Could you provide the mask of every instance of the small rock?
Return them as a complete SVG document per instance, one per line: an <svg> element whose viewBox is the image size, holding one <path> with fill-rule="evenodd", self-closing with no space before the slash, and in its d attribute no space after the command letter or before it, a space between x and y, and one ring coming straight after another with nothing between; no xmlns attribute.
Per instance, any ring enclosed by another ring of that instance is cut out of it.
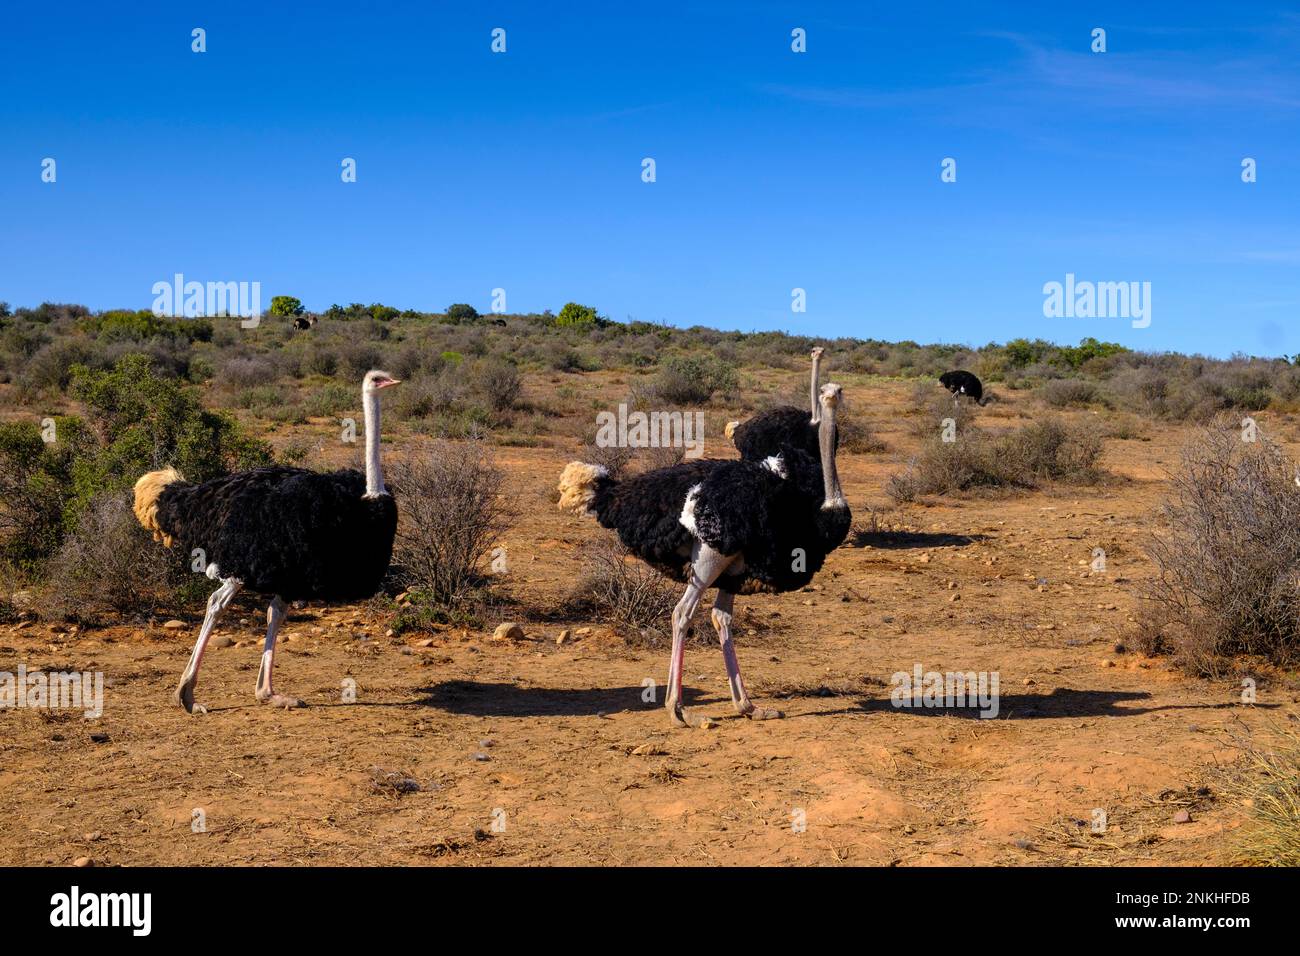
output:
<svg viewBox="0 0 1300 956"><path fill-rule="evenodd" d="M481 762L486 762L492 759L488 754L480 751L473 754L471 759Z"/></svg>
<svg viewBox="0 0 1300 956"><path fill-rule="evenodd" d="M165 622L161 625L164 630L177 630L185 628L186 624L182 621L174 619Z"/></svg>
<svg viewBox="0 0 1300 956"><path fill-rule="evenodd" d="M385 638L391 638L395 636L395 631L391 627L385 631Z"/></svg>
<svg viewBox="0 0 1300 956"><path fill-rule="evenodd" d="M94 866L94 861L89 857L82 856L76 859L73 865L78 868L88 868Z"/></svg>
<svg viewBox="0 0 1300 956"><path fill-rule="evenodd" d="M480 740L478 745L482 749L489 749L495 746L495 740L490 738L485 738Z"/></svg>
<svg viewBox="0 0 1300 956"><path fill-rule="evenodd" d="M211 646L218 648L228 648L234 646L235 642L229 636L224 636L222 637L214 638L211 643Z"/></svg>
<svg viewBox="0 0 1300 956"><path fill-rule="evenodd" d="M572 635L570 629L563 629L556 638L556 645L562 645L571 639Z"/></svg>
<svg viewBox="0 0 1300 956"><path fill-rule="evenodd" d="M961 600L961 596L960 593L953 593L948 600L951 602L956 602Z"/></svg>
<svg viewBox="0 0 1300 956"><path fill-rule="evenodd" d="M505 622L497 626L492 637L493 640L521 640L525 638L524 630L517 623Z"/></svg>
<svg viewBox="0 0 1300 956"><path fill-rule="evenodd" d="M416 642L416 647L425 648L433 646L434 642L432 638L427 638Z"/></svg>
<svg viewBox="0 0 1300 956"><path fill-rule="evenodd" d="M109 742L111 738L107 733L93 733L89 735L89 739L94 743L101 744Z"/></svg>
<svg viewBox="0 0 1300 956"><path fill-rule="evenodd" d="M1173 823L1178 824L1182 824L1191 822L1191 818L1190 813L1186 810L1178 810L1173 817Z"/></svg>
<svg viewBox="0 0 1300 956"><path fill-rule="evenodd" d="M1032 686L1036 685L1036 681L1032 678L1027 677L1022 682L1024 686Z"/></svg>
<svg viewBox="0 0 1300 956"><path fill-rule="evenodd" d="M95 842L102 839L102 835L97 831L84 834L84 839L88 842Z"/></svg>

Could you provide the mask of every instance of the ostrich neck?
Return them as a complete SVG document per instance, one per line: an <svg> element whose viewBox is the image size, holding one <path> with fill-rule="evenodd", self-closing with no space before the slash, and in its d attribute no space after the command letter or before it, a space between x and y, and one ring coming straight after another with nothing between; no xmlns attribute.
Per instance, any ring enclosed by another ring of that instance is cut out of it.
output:
<svg viewBox="0 0 1300 956"><path fill-rule="evenodd" d="M821 419L821 409L819 399L818 388L820 355L812 358L812 367L810 393L811 415L811 422L814 424L819 424Z"/></svg>
<svg viewBox="0 0 1300 956"><path fill-rule="evenodd" d="M366 498L374 498L386 494L380 458L380 401L377 393L371 392L363 396L365 443Z"/></svg>
<svg viewBox="0 0 1300 956"><path fill-rule="evenodd" d="M826 509L844 507L846 503L843 497L836 468L834 443L835 431L835 410L833 406L828 406L824 409L819 426L819 444L824 483L825 498L822 507Z"/></svg>

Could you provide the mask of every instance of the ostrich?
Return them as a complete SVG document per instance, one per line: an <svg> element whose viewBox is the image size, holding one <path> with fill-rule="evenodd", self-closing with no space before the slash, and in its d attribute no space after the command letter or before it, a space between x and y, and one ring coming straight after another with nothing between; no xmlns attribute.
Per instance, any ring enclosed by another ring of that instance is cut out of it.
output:
<svg viewBox="0 0 1300 956"><path fill-rule="evenodd" d="M794 406L785 405L765 411L743 422L729 422L724 432L733 442L744 460L760 462L779 453L783 445L788 444L805 451L815 459L819 456L819 432L820 410L818 386L820 362L825 350L821 346L811 349L812 366L810 392L811 414Z"/></svg>
<svg viewBox="0 0 1300 956"><path fill-rule="evenodd" d="M317 323L317 316L311 315L309 316L299 316L294 319L292 325L293 329L299 331L309 330Z"/></svg>
<svg viewBox="0 0 1300 956"><path fill-rule="evenodd" d="M195 712L194 693L202 658L218 618L242 588L271 597L267 613L267 631L255 691L257 701L284 708L303 706L302 700L274 692L272 680L276 635L285 615L286 603L302 599L355 600L373 596L389 564L397 521L396 504L384 485L380 459L380 390L400 383L388 373L374 369L365 375L362 387L365 429L365 474L349 469L326 473L279 466L263 467L196 484L187 483L173 467L147 473L134 484L134 512L143 527L168 548L178 541L185 550L201 549L207 560L207 576L222 583L210 597L195 647L172 699L190 713Z"/></svg>
<svg viewBox="0 0 1300 956"><path fill-rule="evenodd" d="M982 383L974 374L963 370L948 371L939 377L939 382L956 397L964 394L971 398L979 405L984 406Z"/></svg>
<svg viewBox="0 0 1300 956"><path fill-rule="evenodd" d="M666 706L673 724L680 726L709 726L709 719L689 716L681 704L684 644L689 623L705 591L716 584L718 591L711 617L719 637L735 710L750 719L782 718L781 712L755 706L745 690L730 633L735 594L757 591L786 592L806 586L848 532L852 515L840 487L835 462L835 416L842 389L837 383L821 388L818 458L787 442L777 455L761 463L744 460L697 460L615 481L602 466L571 462L560 477L560 507L595 516L602 526L616 530L624 546L666 576L688 585L672 614L673 643Z"/></svg>

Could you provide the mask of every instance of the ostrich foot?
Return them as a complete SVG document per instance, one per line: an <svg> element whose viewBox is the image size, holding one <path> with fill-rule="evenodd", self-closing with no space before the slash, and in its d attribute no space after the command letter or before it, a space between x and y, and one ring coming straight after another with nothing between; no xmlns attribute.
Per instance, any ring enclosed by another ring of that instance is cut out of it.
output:
<svg viewBox="0 0 1300 956"><path fill-rule="evenodd" d="M753 720L760 720L783 719L785 715L782 711L769 708L758 707L748 700L743 705L737 708L738 712L743 716Z"/></svg>
<svg viewBox="0 0 1300 956"><path fill-rule="evenodd" d="M193 691L198 681L194 679L180 683L173 694L173 701L191 715L207 713L207 709L202 705L195 704Z"/></svg>
<svg viewBox="0 0 1300 956"><path fill-rule="evenodd" d="M667 708L670 719L674 726L707 729L717 726L716 721L706 716L693 714L676 702L670 702Z"/></svg>
<svg viewBox="0 0 1300 956"><path fill-rule="evenodd" d="M300 699L285 695L266 691L259 691L256 695L258 702L278 708L291 709L305 707L305 703Z"/></svg>

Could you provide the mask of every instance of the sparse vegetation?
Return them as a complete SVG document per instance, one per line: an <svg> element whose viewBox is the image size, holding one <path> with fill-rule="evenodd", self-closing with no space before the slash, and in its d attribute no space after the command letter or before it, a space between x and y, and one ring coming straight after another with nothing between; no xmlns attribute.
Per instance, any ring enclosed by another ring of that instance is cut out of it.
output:
<svg viewBox="0 0 1300 956"><path fill-rule="evenodd" d="M428 455L396 462L390 471L401 518L393 557L403 586L419 592L424 602L441 607L464 605L492 571L489 551L498 545L515 518L515 512L503 494L504 475L480 444L455 444L440 442ZM508 562L508 552L500 556Z"/></svg>
<svg viewBox="0 0 1300 956"><path fill-rule="evenodd" d="M1295 485L1296 467L1268 437L1258 433L1253 441L1244 441L1239 421L1223 418L1204 428L1184 447L1179 465L1170 477L1169 498L1160 512L1161 526L1145 546L1157 572L1139 588L1142 607L1134 645L1148 653L1171 653L1179 665L1193 674L1215 676L1235 670L1235 655L1265 659L1280 666L1294 665L1300 650L1300 491Z"/></svg>

